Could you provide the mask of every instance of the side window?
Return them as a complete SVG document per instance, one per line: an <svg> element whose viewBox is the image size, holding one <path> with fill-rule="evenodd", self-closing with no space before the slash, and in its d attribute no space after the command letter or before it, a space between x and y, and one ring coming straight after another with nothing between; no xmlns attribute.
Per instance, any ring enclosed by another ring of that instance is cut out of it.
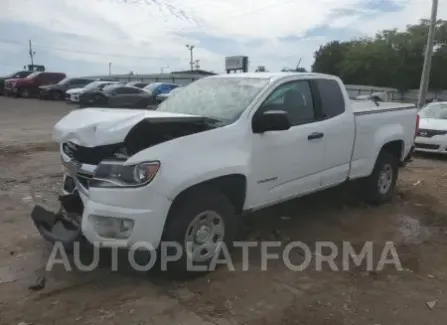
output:
<svg viewBox="0 0 447 325"><path fill-rule="evenodd" d="M61 80L57 79L59 80L53 80L55 79L54 76L48 73L42 73L36 77L36 81L37 79L40 83L47 84L51 84L56 83Z"/></svg>
<svg viewBox="0 0 447 325"><path fill-rule="evenodd" d="M76 84L83 86L84 86L90 83L91 81L92 83L92 80L86 79L78 79L79 82Z"/></svg>
<svg viewBox="0 0 447 325"><path fill-rule="evenodd" d="M136 88L126 88L127 94L138 94L142 91L140 89Z"/></svg>
<svg viewBox="0 0 447 325"><path fill-rule="evenodd" d="M128 88L122 87L124 88L118 88L114 91L118 94L135 94L139 93L139 90L137 89L132 88Z"/></svg>
<svg viewBox="0 0 447 325"><path fill-rule="evenodd" d="M309 81L299 80L301 81L295 81L284 84L275 89L263 104L260 109L261 112L272 110L282 110L287 112L292 125L297 125L315 121L315 110Z"/></svg>
<svg viewBox="0 0 447 325"><path fill-rule="evenodd" d="M20 72L14 77L17 78L24 78L29 75L29 72Z"/></svg>
<svg viewBox="0 0 447 325"><path fill-rule="evenodd" d="M321 102L321 108L323 115L325 119L334 117L341 114L345 111L345 101L340 86L336 80L326 79L317 79L315 81L320 96Z"/></svg>
<svg viewBox="0 0 447 325"><path fill-rule="evenodd" d="M62 80L64 78L58 74L49 74L44 77L46 81L50 82L51 83L56 83Z"/></svg>

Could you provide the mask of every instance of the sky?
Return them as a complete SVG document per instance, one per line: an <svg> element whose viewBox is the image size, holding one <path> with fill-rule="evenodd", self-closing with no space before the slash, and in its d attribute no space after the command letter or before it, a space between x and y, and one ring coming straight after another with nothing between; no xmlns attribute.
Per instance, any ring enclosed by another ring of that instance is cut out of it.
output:
<svg viewBox="0 0 447 325"><path fill-rule="evenodd" d="M300 66L309 70L313 62L313 54L318 47L332 40L346 40L357 37L371 36L380 30L394 28L403 29L408 24L415 24L422 18L429 18L431 1L426 0L107 0L0 0L0 75L11 73L30 63L28 44L32 40L35 64L44 64L47 71L65 72L70 76L108 74L109 62L113 74L133 72L137 74L175 71L189 69L190 54L186 45L194 45L194 60L198 59L201 69L224 73L225 56L248 55L251 70L262 64L270 71L278 71L285 67L295 67L300 61ZM441 2L438 11L438 19L447 19L447 6Z"/></svg>

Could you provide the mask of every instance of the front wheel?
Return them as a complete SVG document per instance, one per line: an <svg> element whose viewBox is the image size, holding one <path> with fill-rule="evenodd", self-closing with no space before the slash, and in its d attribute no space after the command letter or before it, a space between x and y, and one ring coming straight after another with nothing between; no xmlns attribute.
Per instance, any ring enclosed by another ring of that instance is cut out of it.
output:
<svg viewBox="0 0 447 325"><path fill-rule="evenodd" d="M362 184L362 188L365 199L370 203L377 204L385 203L391 201L398 176L399 165L398 158L394 155L385 151L380 153L378 157L372 173L369 177L364 180L364 184Z"/></svg>
<svg viewBox="0 0 447 325"><path fill-rule="evenodd" d="M58 101L62 99L62 97L61 93L60 93L56 91L54 92L52 92L50 96L52 100Z"/></svg>
<svg viewBox="0 0 447 325"><path fill-rule="evenodd" d="M224 248L229 252L230 247L233 242L236 231L236 215L234 206L226 196L216 189L207 187L199 190L194 190L184 196L173 207L169 214L163 235L160 253L166 256L160 256L161 259L177 254L179 248L181 255L177 260L166 264L167 271L179 273L192 272L208 272L214 270L216 258L220 256ZM174 245L177 249L176 253L168 249L164 250L163 247L172 247Z"/></svg>
<svg viewBox="0 0 447 325"><path fill-rule="evenodd" d="M26 89L21 89L19 92L19 96L23 98L28 98L32 95L31 94L29 90L29 89L24 88Z"/></svg>

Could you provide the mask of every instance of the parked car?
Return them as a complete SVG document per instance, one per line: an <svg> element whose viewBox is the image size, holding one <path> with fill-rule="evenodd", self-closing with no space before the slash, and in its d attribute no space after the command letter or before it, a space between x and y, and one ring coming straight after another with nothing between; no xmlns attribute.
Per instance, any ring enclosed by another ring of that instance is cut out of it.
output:
<svg viewBox="0 0 447 325"><path fill-rule="evenodd" d="M419 111L420 121L420 128L418 131L415 141L415 150L418 151L438 153L443 154L447 154L447 101L442 102L433 102L428 104Z"/></svg>
<svg viewBox="0 0 447 325"><path fill-rule="evenodd" d="M98 91L90 97L88 101L84 101L80 103L81 107L109 107L132 108L146 108L154 103L154 96L151 94L139 88L120 85L110 85L105 87L100 91Z"/></svg>
<svg viewBox="0 0 447 325"><path fill-rule="evenodd" d="M78 101L80 107L85 107L87 106L96 99L98 95L101 95L103 89L108 86L115 85L123 85L123 83L115 81L98 81L97 83L93 85L89 85L89 87L85 89L77 95ZM74 97L76 100L76 93Z"/></svg>
<svg viewBox="0 0 447 325"><path fill-rule="evenodd" d="M40 98L44 99L61 100L65 99L65 94L67 90L78 88L81 88L88 84L92 82L93 80L85 78L66 78L55 84L40 86Z"/></svg>
<svg viewBox="0 0 447 325"><path fill-rule="evenodd" d="M0 77L0 95L4 95L5 81L7 79L11 79L24 78L26 77L34 71L18 71L6 76Z"/></svg>
<svg viewBox="0 0 447 325"><path fill-rule="evenodd" d="M137 242L157 248L162 243L177 243L183 249L166 263L168 270L185 270L190 266L206 268L220 252L221 244L231 244L234 240L240 215L357 179L363 198L372 203L386 203L392 198L399 170L411 148L417 127L417 110L414 105L399 103L381 103L379 108L374 102L351 102L342 81L338 77L312 73L244 73L206 77L196 81L159 105L158 110L128 110L91 108L73 111L59 121L53 129L53 139L60 143L61 160L65 167L64 186L65 195L61 197L62 207L74 213L62 219L39 205L30 214L42 236L51 242L61 241L70 248L75 241L84 239L101 247L132 247Z"/></svg>
<svg viewBox="0 0 447 325"><path fill-rule="evenodd" d="M55 84L67 77L66 76L65 73L53 72L34 72L23 78L19 78L7 79L5 82L5 93L20 97L26 98L38 95L40 90L39 87L44 85L48 85Z"/></svg>
<svg viewBox="0 0 447 325"><path fill-rule="evenodd" d="M158 95L168 93L172 90L178 87L179 87L179 85L171 83L155 82L149 84L145 87L143 89L154 96L154 100Z"/></svg>
<svg viewBox="0 0 447 325"><path fill-rule="evenodd" d="M94 80L96 81L92 81L83 87L75 88L66 91L66 96L65 98L67 102L72 103L78 103L79 101L79 96L84 92L95 91L101 89L106 86L109 85L114 84L118 84L118 82L114 81L110 81Z"/></svg>
<svg viewBox="0 0 447 325"><path fill-rule="evenodd" d="M182 87L178 87L173 89L169 92L167 93L162 93L156 96L156 100L158 104L165 100L169 97L177 92L182 89Z"/></svg>
<svg viewBox="0 0 447 325"><path fill-rule="evenodd" d="M146 87L149 83L150 82L133 81L131 82L129 82L124 85L126 86L133 87L142 88Z"/></svg>

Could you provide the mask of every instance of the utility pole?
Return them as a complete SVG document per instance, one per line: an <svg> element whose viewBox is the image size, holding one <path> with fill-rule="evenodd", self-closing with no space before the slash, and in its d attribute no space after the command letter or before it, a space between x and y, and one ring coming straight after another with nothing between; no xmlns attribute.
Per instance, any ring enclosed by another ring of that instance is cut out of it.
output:
<svg viewBox="0 0 447 325"><path fill-rule="evenodd" d="M425 104L426 96L428 89L430 74L433 51L435 31L436 25L438 4L438 0L432 0L432 6L431 15L426 47L423 67L420 84L419 95L417 107L420 108Z"/></svg>
<svg viewBox="0 0 447 325"><path fill-rule="evenodd" d="M193 50L195 46L193 45L189 45L187 44L186 46L190 52L190 70L193 71L194 69L193 51Z"/></svg>
<svg viewBox="0 0 447 325"><path fill-rule="evenodd" d="M111 74L111 68L112 62L109 62L109 77Z"/></svg>
<svg viewBox="0 0 447 325"><path fill-rule="evenodd" d="M34 67L34 59L33 61L35 53L34 51L33 53L32 47L32 43L30 39L29 41L29 53L31 61L31 65L33 69Z"/></svg>

